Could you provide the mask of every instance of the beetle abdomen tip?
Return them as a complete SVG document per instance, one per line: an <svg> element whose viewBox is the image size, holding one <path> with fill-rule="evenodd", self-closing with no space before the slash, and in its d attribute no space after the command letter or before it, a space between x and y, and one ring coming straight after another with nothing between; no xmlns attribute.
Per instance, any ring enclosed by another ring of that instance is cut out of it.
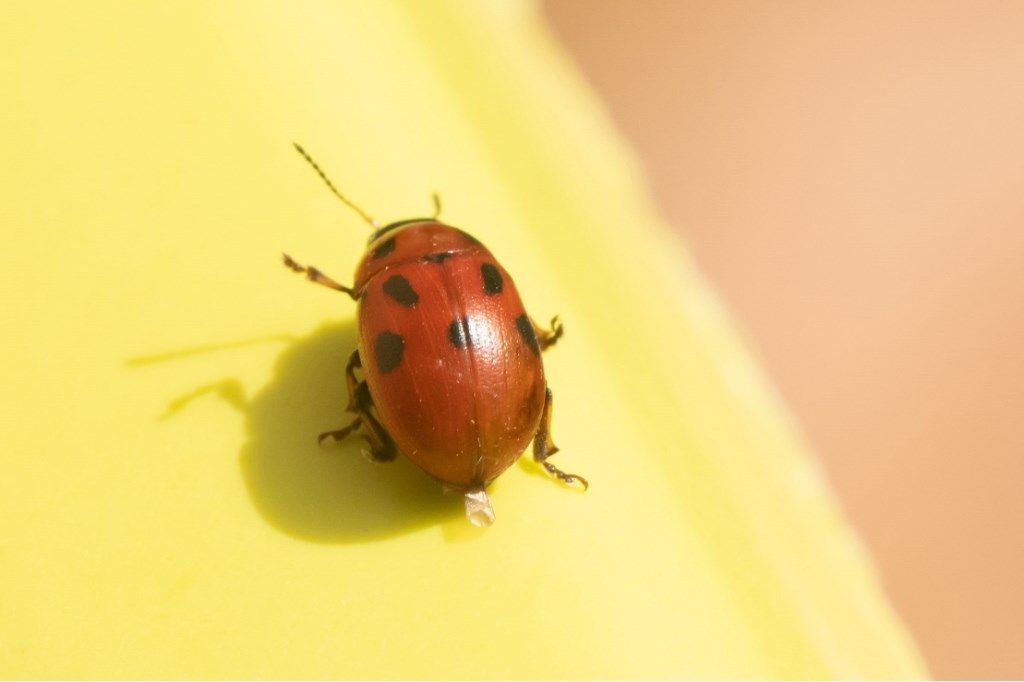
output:
<svg viewBox="0 0 1024 682"><path fill-rule="evenodd" d="M486 527L491 525L495 519L494 511L486 491L481 487L465 492L464 497L466 516L469 521L474 525L478 527Z"/></svg>

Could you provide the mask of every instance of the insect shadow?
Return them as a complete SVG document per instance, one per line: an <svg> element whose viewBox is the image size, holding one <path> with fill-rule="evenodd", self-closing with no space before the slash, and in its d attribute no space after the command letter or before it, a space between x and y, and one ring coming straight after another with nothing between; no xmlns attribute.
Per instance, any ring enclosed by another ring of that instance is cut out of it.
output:
<svg viewBox="0 0 1024 682"><path fill-rule="evenodd" d="M164 417L171 417L195 397L212 392L245 415L246 438L239 455L240 471L256 509L269 524L290 536L321 543L352 543L379 540L451 520L459 521L463 513L461 497L442 494L441 486L402 457L385 465L371 462L361 452L367 445L357 434L338 444L323 447L317 443L317 434L346 425L353 417L344 410L348 402L344 373L349 355L356 346L356 325L351 321L325 324L306 337L292 337L275 362L271 379L248 400L236 379L206 385L170 403Z"/></svg>
<svg viewBox="0 0 1024 682"><path fill-rule="evenodd" d="M277 359L271 380L256 393L245 407L247 438L240 452L240 470L258 511L271 524L289 535L320 542L357 542L379 539L462 516L462 500L457 496L442 495L441 486L404 458L385 464L372 463L361 453L367 444L357 435L331 447L317 444L317 434L346 425L353 417L344 411L348 401L343 374L348 357L356 345L356 325L351 321L327 324L290 344Z"/></svg>

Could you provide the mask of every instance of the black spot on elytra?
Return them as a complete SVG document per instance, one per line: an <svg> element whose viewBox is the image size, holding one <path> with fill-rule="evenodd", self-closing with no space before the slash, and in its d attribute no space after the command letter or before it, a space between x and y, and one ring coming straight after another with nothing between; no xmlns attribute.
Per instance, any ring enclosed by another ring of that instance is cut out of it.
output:
<svg viewBox="0 0 1024 682"><path fill-rule="evenodd" d="M422 257L421 261L435 264L439 264L451 257L455 255L453 252L437 252Z"/></svg>
<svg viewBox="0 0 1024 682"><path fill-rule="evenodd" d="M523 340L535 355L540 355L540 350L533 326L527 315L525 313L516 318L515 323L518 330Z"/></svg>
<svg viewBox="0 0 1024 682"><path fill-rule="evenodd" d="M482 245L480 241L471 235L461 230L457 231L468 241L472 244L478 246Z"/></svg>
<svg viewBox="0 0 1024 682"><path fill-rule="evenodd" d="M483 263L480 268L485 292L488 296L492 296L501 293L503 286L503 279L498 269L493 264L487 263Z"/></svg>
<svg viewBox="0 0 1024 682"><path fill-rule="evenodd" d="M386 295L402 305L406 307L414 307L420 298L407 279L401 275L393 275L383 283L383 290Z"/></svg>
<svg viewBox="0 0 1024 682"><path fill-rule="evenodd" d="M404 350L404 337L389 331L383 331L376 337L374 353L378 370L382 373L386 374L394 370L401 364Z"/></svg>
<svg viewBox="0 0 1024 682"><path fill-rule="evenodd" d="M448 330L448 341L455 347L460 349L470 345L472 341L469 334L468 321L467 317L455 318L450 324Z"/></svg>
<svg viewBox="0 0 1024 682"><path fill-rule="evenodd" d="M371 254L373 259L379 259L389 254L394 251L396 244L396 240L393 236L375 248Z"/></svg>

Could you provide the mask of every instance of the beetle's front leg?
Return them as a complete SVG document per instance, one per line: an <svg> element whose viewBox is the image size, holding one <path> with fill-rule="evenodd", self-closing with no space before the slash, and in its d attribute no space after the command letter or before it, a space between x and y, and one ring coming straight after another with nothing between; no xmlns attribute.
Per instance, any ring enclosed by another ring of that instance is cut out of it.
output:
<svg viewBox="0 0 1024 682"><path fill-rule="evenodd" d="M370 458L379 462L393 461L397 456L397 449L392 439L383 426L369 411L373 404L366 382L358 379L355 375L355 369L361 367L361 360L357 349L352 354L346 367L346 383L349 394L349 403L346 410L358 415L349 425L341 429L322 433L317 440L322 444L327 441L340 442L356 430L363 429L361 434L370 446Z"/></svg>
<svg viewBox="0 0 1024 682"><path fill-rule="evenodd" d="M556 314L551 321L551 329L545 329L541 327L530 317L530 321L534 329L538 344L542 351L555 344L564 334L564 327Z"/></svg>
<svg viewBox="0 0 1024 682"><path fill-rule="evenodd" d="M551 434L551 427L553 404L553 397L550 388L545 388L545 401L541 419L533 444L533 454L534 460L542 465L546 471L568 485L578 483L582 484L584 490L588 489L589 483L583 477L565 472L546 460L558 451L558 447L554 444Z"/></svg>
<svg viewBox="0 0 1024 682"><path fill-rule="evenodd" d="M286 254L282 254L284 265L294 271L300 273L304 273L310 281L347 294L355 300L359 298L356 291L351 288L342 285L326 275L316 268L311 266L303 266L295 261Z"/></svg>

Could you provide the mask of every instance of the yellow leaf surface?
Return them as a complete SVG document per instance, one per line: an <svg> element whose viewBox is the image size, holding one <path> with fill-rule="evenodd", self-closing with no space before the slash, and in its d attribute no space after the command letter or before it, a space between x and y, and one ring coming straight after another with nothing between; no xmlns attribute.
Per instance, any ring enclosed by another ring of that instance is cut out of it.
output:
<svg viewBox="0 0 1024 682"><path fill-rule="evenodd" d="M530 5L517 2L312 2L6 3L0 25L2 174L4 378L0 490L0 674L18 677L918 677L925 670L809 455L681 246L653 209L632 157ZM567 336L546 357L559 465L592 481L587 494L564 489L527 460L507 471L490 490L498 522L484 532L467 525L460 503L406 461L379 467L360 457L357 442L323 452L314 435L345 423L343 367L354 342L353 304L347 298L305 283L279 265L281 250L348 282L366 238L365 226L327 193L289 144L306 144L345 192L383 222L429 213L431 190L444 197L444 218L484 240L513 276L533 317L563 316Z"/></svg>

